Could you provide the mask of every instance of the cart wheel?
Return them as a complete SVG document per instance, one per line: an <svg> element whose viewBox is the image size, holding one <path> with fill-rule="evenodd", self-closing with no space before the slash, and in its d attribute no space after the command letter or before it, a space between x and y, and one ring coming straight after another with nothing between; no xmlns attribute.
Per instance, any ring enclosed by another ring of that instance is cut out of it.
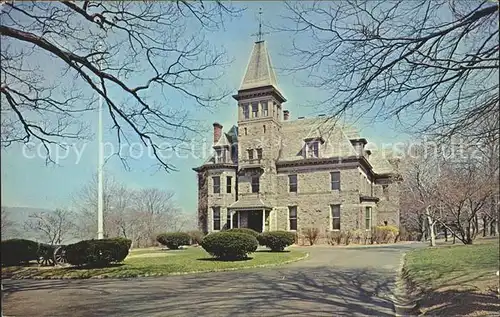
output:
<svg viewBox="0 0 500 317"><path fill-rule="evenodd" d="M60 265L65 264L67 263L66 258L66 250L62 247L60 246L56 248L54 252L54 260L55 264Z"/></svg>

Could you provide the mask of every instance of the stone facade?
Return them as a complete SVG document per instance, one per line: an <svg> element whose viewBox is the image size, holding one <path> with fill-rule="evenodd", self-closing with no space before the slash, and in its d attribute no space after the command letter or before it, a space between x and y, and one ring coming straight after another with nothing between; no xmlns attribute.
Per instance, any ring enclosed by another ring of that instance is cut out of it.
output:
<svg viewBox="0 0 500 317"><path fill-rule="evenodd" d="M211 232L233 227L248 227L258 231L275 230L291 230L301 234L306 228L318 228L322 234L337 230L369 230L372 226L385 224L399 226L399 209L398 176L392 164L379 155L372 155L365 147L367 140L359 136L355 129L325 117L289 119L289 112L281 107L286 101L277 88L276 79L264 41L255 43L240 90L234 97L237 102L238 123L225 134L220 124L214 122L214 155L202 165L194 169L199 175L199 208L200 230Z"/></svg>

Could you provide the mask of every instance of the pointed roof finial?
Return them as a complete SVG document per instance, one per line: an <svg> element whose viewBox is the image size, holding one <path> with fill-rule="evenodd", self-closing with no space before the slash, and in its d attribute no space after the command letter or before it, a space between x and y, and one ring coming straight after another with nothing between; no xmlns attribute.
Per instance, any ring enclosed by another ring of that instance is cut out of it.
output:
<svg viewBox="0 0 500 317"><path fill-rule="evenodd" d="M258 33L255 33L251 35L253 36L257 36L257 41L255 42L261 42L262 40L262 36L265 34L269 34L269 32L262 32L262 8L259 8L259 28Z"/></svg>

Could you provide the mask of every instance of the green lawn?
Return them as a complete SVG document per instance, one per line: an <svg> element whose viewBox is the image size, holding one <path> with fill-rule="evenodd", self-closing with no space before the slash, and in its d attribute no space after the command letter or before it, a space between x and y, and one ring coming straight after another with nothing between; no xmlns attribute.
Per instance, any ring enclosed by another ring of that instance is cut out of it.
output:
<svg viewBox="0 0 500 317"><path fill-rule="evenodd" d="M297 260L306 256L305 252L294 250L278 253L263 251L258 251L250 255L251 259L238 261L219 261L215 260L211 257L201 248L192 247L185 250L162 250L158 248L140 249L132 251L122 264L106 268L91 269L40 267L36 266L26 267L10 267L2 268L2 278L12 278L16 279L27 278L47 279L54 278L104 278L108 277L115 278L146 276L157 276L195 272L205 272L229 270L264 266L277 265Z"/></svg>
<svg viewBox="0 0 500 317"><path fill-rule="evenodd" d="M415 250L407 254L406 258L405 269L407 276L412 282L425 289L435 289L444 287L473 288L481 289L499 280L495 274L499 267L499 248L497 239L489 239L487 240L479 240L472 245L464 245L442 246Z"/></svg>

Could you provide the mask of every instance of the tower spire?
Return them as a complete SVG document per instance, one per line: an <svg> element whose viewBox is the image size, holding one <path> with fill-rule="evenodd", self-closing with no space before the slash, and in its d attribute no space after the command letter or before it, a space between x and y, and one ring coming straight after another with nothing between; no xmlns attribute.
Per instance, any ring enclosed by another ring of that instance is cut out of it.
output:
<svg viewBox="0 0 500 317"><path fill-rule="evenodd" d="M258 33L255 33L251 35L257 37L257 41L255 42L261 42L264 34L269 34L269 32L262 32L262 8L259 8L259 26Z"/></svg>

